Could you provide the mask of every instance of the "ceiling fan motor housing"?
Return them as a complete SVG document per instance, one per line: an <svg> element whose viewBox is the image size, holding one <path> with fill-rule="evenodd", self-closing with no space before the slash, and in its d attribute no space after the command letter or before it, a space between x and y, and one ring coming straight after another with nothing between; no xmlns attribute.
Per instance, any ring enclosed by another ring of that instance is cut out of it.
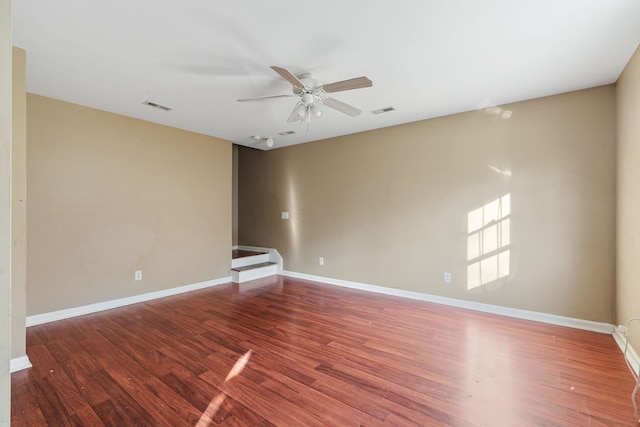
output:
<svg viewBox="0 0 640 427"><path fill-rule="evenodd" d="M304 92L301 97L302 98L302 102L306 107L310 107L314 102L314 96L313 94L308 92Z"/></svg>

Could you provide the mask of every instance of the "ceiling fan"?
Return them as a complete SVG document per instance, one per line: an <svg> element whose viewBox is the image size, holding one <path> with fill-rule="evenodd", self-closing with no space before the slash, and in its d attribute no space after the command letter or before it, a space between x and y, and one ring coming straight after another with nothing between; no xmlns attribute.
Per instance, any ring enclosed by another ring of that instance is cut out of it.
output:
<svg viewBox="0 0 640 427"><path fill-rule="evenodd" d="M275 66L270 67L291 84L293 93L289 94L255 97L238 99L237 102L256 101L275 98L292 97L299 97L300 99L294 107L287 121L288 122L294 122L299 121L307 124L307 134L309 130L309 123L312 116L319 117L322 113L319 105L325 105L352 117L358 116L362 110L328 96L332 93L368 87L372 87L372 81L364 76L327 84L322 84L313 78L311 74L303 74L298 77L286 69Z"/></svg>

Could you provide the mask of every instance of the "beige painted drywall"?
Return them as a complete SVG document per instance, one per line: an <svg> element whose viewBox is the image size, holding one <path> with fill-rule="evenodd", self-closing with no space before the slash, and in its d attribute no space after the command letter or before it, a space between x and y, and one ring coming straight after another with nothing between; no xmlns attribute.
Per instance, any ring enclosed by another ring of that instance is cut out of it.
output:
<svg viewBox="0 0 640 427"><path fill-rule="evenodd" d="M232 150L232 245L238 245L238 146L234 143Z"/></svg>
<svg viewBox="0 0 640 427"><path fill-rule="evenodd" d="M12 188L11 198L12 204L11 238L12 242L11 255L11 333L12 340L11 349L11 357L16 358L26 356L26 255L26 241L27 237L26 210L27 197L26 192L26 54L25 50L13 47L12 104L12 170L11 174Z"/></svg>
<svg viewBox="0 0 640 427"><path fill-rule="evenodd" d="M613 85L591 89L264 152L240 147L239 244L276 247L284 257L285 270L602 322L614 321L615 151L615 89ZM510 199L510 213L499 218L502 225L509 218L510 241L495 251L486 250L482 258L488 263L500 258L502 267L508 266L508 274L497 280L490 280L490 270L485 268L480 287L467 281L478 259L467 246L477 247L468 228L469 215L486 205L487 219L491 202L508 195ZM453 284L443 284L443 272L452 272ZM281 211L290 211L290 220L280 220ZM325 266L319 266L318 257L324 257ZM323 125L320 118L314 127Z"/></svg>
<svg viewBox="0 0 640 427"><path fill-rule="evenodd" d="M627 65L617 83L617 215L617 324L625 324L629 318L640 317L640 270L639 266L640 252L640 49L638 49ZM634 322L630 329L631 343L636 350L640 350L640 322Z"/></svg>
<svg viewBox="0 0 640 427"><path fill-rule="evenodd" d="M232 146L230 142L39 96L27 94L27 109L28 249L27 315L34 315L222 278L229 277L231 254ZM142 270L143 281L134 281L135 270Z"/></svg>
<svg viewBox="0 0 640 427"><path fill-rule="evenodd" d="M5 426L10 424L11 376L10 378L11 332L10 324L11 318L10 302L11 298L10 256L11 248L11 224L10 220L11 206L10 194L11 190L11 174L10 159L11 145L12 71L11 14L11 0L0 0L0 425Z"/></svg>

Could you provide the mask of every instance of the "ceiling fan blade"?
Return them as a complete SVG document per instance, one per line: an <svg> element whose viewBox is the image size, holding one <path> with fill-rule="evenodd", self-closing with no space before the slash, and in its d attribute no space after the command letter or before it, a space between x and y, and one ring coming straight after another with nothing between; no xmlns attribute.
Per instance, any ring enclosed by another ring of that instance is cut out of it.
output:
<svg viewBox="0 0 640 427"><path fill-rule="evenodd" d="M328 84L323 85L322 88L326 93L330 93L361 88L370 87L372 86L372 81L364 76L346 80Z"/></svg>
<svg viewBox="0 0 640 427"><path fill-rule="evenodd" d="M290 123L298 121L300 119L299 110L299 106L302 105L302 102L298 102L294 107L288 119L287 120L288 123Z"/></svg>
<svg viewBox="0 0 640 427"><path fill-rule="evenodd" d="M341 101L339 101L333 98L326 98L321 102L327 106L355 118L357 116L361 113L361 110L357 108L347 104Z"/></svg>
<svg viewBox="0 0 640 427"><path fill-rule="evenodd" d="M297 77L287 70L283 68L275 66L271 66L271 68L275 71L282 77L288 81L295 87L299 89L304 90L305 86Z"/></svg>
<svg viewBox="0 0 640 427"><path fill-rule="evenodd" d="M298 95L290 94L285 94L283 95L263 96L258 97L246 98L237 99L237 102L258 101L262 101L261 100L278 98L289 97L297 96Z"/></svg>

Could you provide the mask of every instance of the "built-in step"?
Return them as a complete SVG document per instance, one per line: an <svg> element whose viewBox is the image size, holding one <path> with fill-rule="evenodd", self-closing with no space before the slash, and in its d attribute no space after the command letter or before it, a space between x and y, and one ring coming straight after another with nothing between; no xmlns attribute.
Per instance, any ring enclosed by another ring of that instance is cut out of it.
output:
<svg viewBox="0 0 640 427"><path fill-rule="evenodd" d="M277 274L278 268L277 263L270 261L268 252L262 252L242 250L232 250L232 267L231 271L232 281L236 283L241 283Z"/></svg>
<svg viewBox="0 0 640 427"><path fill-rule="evenodd" d="M233 251L232 249L232 258L235 259L240 258L257 255L265 254L268 252L255 251L238 249L234 249Z"/></svg>

